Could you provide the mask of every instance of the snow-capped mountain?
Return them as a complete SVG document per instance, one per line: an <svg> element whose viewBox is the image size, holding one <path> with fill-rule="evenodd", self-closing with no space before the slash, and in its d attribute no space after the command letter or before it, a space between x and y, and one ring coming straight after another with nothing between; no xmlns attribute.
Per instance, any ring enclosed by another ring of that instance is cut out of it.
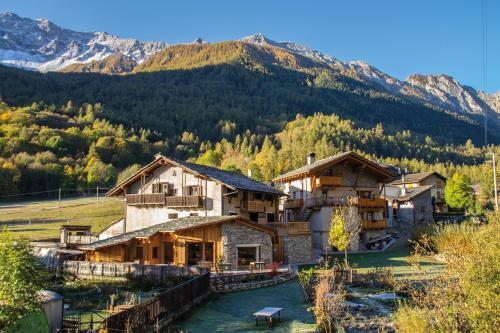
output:
<svg viewBox="0 0 500 333"><path fill-rule="evenodd" d="M348 75L364 82L375 85L386 90L391 93L413 99L428 105L456 113L482 115L486 112L492 119L500 124L500 92L493 94L487 94L468 86L463 85L450 76L444 75L423 75L415 74L402 81L395 78L362 61L343 61L314 50L292 42L276 42L269 39L262 34L258 33L241 39L239 41L259 45L264 45L282 48L291 52L312 58L316 60L330 65L343 71Z"/></svg>
<svg viewBox="0 0 500 333"><path fill-rule="evenodd" d="M7 65L42 71L55 71L60 70L70 65L98 61L114 54L121 53L137 63L142 62L146 57L167 47L167 43L157 42L143 42L133 39L125 39L103 32L78 32L62 28L45 19L34 20L27 18L22 18L12 13L0 13L0 63Z"/></svg>
<svg viewBox="0 0 500 333"><path fill-rule="evenodd" d="M133 39L125 39L103 32L78 32L62 28L45 19L34 20L20 17L12 13L1 13L0 18L0 64L41 71L72 71L116 74L132 72L133 68L150 56L168 47L168 44L161 42L143 42ZM500 93L488 94L461 84L448 75L412 75L405 80L399 80L362 61L343 61L293 42L276 42L259 33L239 39L239 41L256 45L279 48L314 60L337 70L345 75L395 95L423 103L430 106L458 114L475 115L488 114L492 120L500 125ZM207 41L199 38L187 44L206 45Z"/></svg>

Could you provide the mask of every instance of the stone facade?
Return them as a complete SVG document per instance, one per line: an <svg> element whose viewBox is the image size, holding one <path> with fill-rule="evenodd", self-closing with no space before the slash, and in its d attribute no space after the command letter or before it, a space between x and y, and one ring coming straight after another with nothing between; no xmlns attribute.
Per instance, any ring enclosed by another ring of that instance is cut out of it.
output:
<svg viewBox="0 0 500 333"><path fill-rule="evenodd" d="M312 246L311 235L288 235L288 262L291 264L304 263L308 263L312 261Z"/></svg>
<svg viewBox="0 0 500 333"><path fill-rule="evenodd" d="M247 245L254 245L258 247L259 257L257 261L272 262L273 258L273 249L271 235L268 233L237 223L232 222L222 224L221 228L222 242L222 254L235 270L237 267L238 257L238 246Z"/></svg>
<svg viewBox="0 0 500 333"><path fill-rule="evenodd" d="M431 223L434 222L433 216L432 205L432 199L429 191L425 191L411 200L401 203L397 212L397 219L399 224L408 226Z"/></svg>

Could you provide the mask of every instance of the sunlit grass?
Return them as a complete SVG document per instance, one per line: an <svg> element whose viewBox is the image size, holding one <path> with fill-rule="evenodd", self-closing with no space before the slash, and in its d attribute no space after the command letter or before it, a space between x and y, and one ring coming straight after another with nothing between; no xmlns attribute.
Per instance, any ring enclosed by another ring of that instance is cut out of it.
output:
<svg viewBox="0 0 500 333"><path fill-rule="evenodd" d="M60 234L59 229L63 224L82 225L92 225L92 232L98 232L109 224L123 216L124 210L123 200L113 198L99 198L99 206L95 197L88 197L86 198L68 199L62 200L60 206L57 200L29 202L22 202L0 205L0 227L22 235L32 240L43 240L58 239Z"/></svg>

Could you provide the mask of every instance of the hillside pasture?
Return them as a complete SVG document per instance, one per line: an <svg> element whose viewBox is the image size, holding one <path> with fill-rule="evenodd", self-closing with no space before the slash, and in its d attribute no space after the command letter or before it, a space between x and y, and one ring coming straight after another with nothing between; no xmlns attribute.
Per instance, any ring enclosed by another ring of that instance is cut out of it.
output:
<svg viewBox="0 0 500 333"><path fill-rule="evenodd" d="M80 198L63 199L60 203L56 200L36 201L22 201L10 203L0 203L0 227L24 236L33 241L39 241L54 240L59 238L59 230L61 226L65 224L78 225L91 225L93 233L100 231L106 226L116 220L122 217L124 212L124 205L122 199L110 198L99 198L99 206L95 197L84 197Z"/></svg>

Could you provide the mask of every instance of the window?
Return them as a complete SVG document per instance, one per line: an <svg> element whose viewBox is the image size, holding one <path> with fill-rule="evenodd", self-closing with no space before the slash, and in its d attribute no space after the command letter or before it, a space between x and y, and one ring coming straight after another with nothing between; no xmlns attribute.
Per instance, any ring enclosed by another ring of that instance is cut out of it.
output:
<svg viewBox="0 0 500 333"><path fill-rule="evenodd" d="M425 211L425 206L421 206L420 210L423 214Z"/></svg>
<svg viewBox="0 0 500 333"><path fill-rule="evenodd" d="M153 247L152 250L152 258L157 259L158 259L158 247Z"/></svg>
<svg viewBox="0 0 500 333"><path fill-rule="evenodd" d="M234 216L238 215L237 212L233 211L229 211L228 214L230 216Z"/></svg>
<svg viewBox="0 0 500 333"><path fill-rule="evenodd" d="M271 213L268 213L267 216L267 222L271 222L269 223L275 222L275 214Z"/></svg>
<svg viewBox="0 0 500 333"><path fill-rule="evenodd" d="M135 259L140 260L144 259L143 258L143 247L136 247L135 255Z"/></svg>
<svg viewBox="0 0 500 333"><path fill-rule="evenodd" d="M201 248L200 243L188 243L187 246L187 264L190 265L197 265L201 259Z"/></svg>
<svg viewBox="0 0 500 333"><path fill-rule="evenodd" d="M201 195L201 187L197 185L195 186L186 186L184 189L184 194L190 196L197 196Z"/></svg>
<svg viewBox="0 0 500 333"><path fill-rule="evenodd" d="M168 243L164 243L164 263L172 263L174 262L174 258L173 243L171 242L166 242Z"/></svg>
<svg viewBox="0 0 500 333"><path fill-rule="evenodd" d="M178 213L169 213L168 216L169 219L177 219L178 217Z"/></svg>
<svg viewBox="0 0 500 333"><path fill-rule="evenodd" d="M214 260L214 244L212 243L205 243L205 261L213 262Z"/></svg>
<svg viewBox="0 0 500 333"><path fill-rule="evenodd" d="M262 200L263 196L261 193L254 193L253 196L254 196L254 200Z"/></svg>
<svg viewBox="0 0 500 333"><path fill-rule="evenodd" d="M258 221L258 213L249 213L249 219L253 222L257 223Z"/></svg>
<svg viewBox="0 0 500 333"><path fill-rule="evenodd" d="M198 213L190 213L189 216L198 216Z"/></svg>

